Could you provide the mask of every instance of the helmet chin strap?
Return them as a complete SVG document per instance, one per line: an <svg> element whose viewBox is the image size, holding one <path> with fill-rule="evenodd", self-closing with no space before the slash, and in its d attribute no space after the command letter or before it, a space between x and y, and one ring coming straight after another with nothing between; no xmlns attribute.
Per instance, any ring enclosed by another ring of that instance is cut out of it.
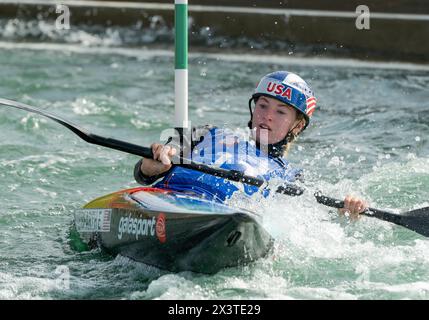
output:
<svg viewBox="0 0 429 320"><path fill-rule="evenodd" d="M284 149L289 142L291 142L291 139L293 135L293 130L298 127L298 123L295 127L288 131L288 132L283 139L273 144L268 144L267 147L267 153L271 156L277 158L277 157L281 157L283 155ZM252 125L253 113L251 108L251 104L254 99L252 97L249 101L249 108L251 116L251 118L248 123L248 127L252 130ZM260 149L261 149L261 145L260 145L259 141L256 140L256 146Z"/></svg>

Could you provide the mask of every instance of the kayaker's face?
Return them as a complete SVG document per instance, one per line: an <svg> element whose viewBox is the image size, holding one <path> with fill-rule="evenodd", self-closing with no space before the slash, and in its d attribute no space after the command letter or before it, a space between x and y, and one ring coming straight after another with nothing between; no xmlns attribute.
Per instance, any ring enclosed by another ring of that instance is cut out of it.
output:
<svg viewBox="0 0 429 320"><path fill-rule="evenodd" d="M252 121L253 129L256 129L256 139L263 144L268 139L268 144L274 144L284 139L288 132L293 128L295 133L299 133L304 125L303 121L297 120L297 112L294 108L283 103L275 99L263 96L260 96L256 103Z"/></svg>

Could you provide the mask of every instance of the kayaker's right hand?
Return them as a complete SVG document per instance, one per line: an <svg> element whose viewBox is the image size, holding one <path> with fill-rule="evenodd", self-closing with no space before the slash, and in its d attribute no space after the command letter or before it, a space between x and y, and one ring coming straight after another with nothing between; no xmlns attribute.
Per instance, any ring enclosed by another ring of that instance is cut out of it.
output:
<svg viewBox="0 0 429 320"><path fill-rule="evenodd" d="M153 155L153 159L156 160L160 161L163 165L168 166L168 170L171 166L171 161L172 157L177 153L176 149L171 147L167 145L164 145L155 143L151 145L151 147Z"/></svg>
<svg viewBox="0 0 429 320"><path fill-rule="evenodd" d="M141 165L140 169L143 174L147 176L153 176L161 174L169 170L172 166L171 159L177 153L176 149L171 147L160 144L154 143L151 147L153 155L153 159L144 158Z"/></svg>

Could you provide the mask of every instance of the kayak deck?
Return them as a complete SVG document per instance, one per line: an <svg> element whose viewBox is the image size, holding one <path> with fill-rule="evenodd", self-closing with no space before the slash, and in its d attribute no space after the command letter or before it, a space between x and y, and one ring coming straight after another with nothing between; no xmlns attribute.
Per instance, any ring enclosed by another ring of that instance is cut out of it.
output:
<svg viewBox="0 0 429 320"><path fill-rule="evenodd" d="M227 267L233 267L249 263L266 255L272 247L273 240L266 230L260 224L260 216L250 211L232 208L220 203L212 202L191 194L154 188L141 187L117 192L97 199L89 203L81 210L75 211L75 226L81 238L92 246L99 246L111 254L120 254L140 262L173 272L188 271L211 274Z"/></svg>

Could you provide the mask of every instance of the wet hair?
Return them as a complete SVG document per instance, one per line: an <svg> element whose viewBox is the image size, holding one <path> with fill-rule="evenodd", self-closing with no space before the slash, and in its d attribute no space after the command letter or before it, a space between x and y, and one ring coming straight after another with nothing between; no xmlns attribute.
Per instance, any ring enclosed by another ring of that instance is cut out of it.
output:
<svg viewBox="0 0 429 320"><path fill-rule="evenodd" d="M283 146L283 157L287 156L288 153L293 143L298 137L302 130L301 131L296 134L295 134L291 132L288 134L287 139L288 143ZM305 121L305 117L304 116L301 112L297 111L296 114L296 121Z"/></svg>

